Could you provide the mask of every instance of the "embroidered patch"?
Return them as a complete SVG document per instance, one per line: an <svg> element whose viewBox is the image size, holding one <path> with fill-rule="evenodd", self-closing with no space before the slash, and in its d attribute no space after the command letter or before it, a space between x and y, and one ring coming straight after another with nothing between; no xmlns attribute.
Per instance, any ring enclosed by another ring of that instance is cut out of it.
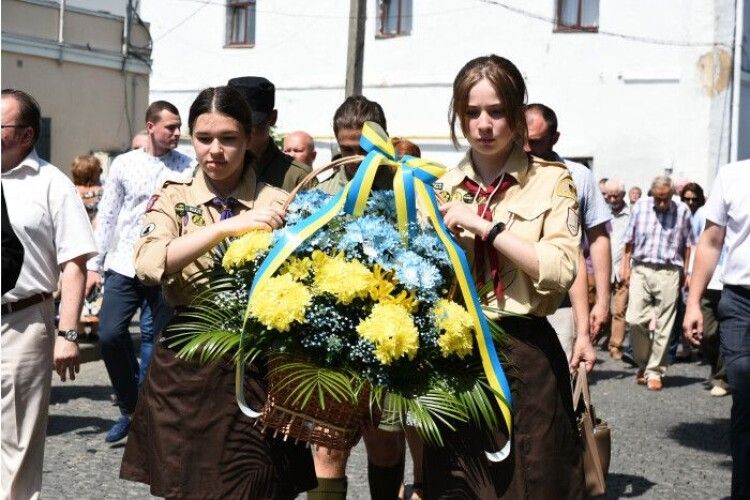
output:
<svg viewBox="0 0 750 500"><path fill-rule="evenodd" d="M443 188L443 183L441 182L437 182L433 183L434 190L442 190Z"/></svg>
<svg viewBox="0 0 750 500"><path fill-rule="evenodd" d="M474 195L473 195L470 193L465 193L462 198L464 203L470 204L474 202Z"/></svg>
<svg viewBox="0 0 750 500"><path fill-rule="evenodd" d="M187 206L184 203L180 202L174 205L176 206L174 207L176 215L181 216L185 215L186 211L185 207Z"/></svg>
<svg viewBox="0 0 750 500"><path fill-rule="evenodd" d="M562 178L558 183L554 191L555 195L564 197L572 199L577 202L577 192L575 184L571 178Z"/></svg>
<svg viewBox="0 0 750 500"><path fill-rule="evenodd" d="M141 237L144 237L151 233L155 230L156 226L154 223L149 223L148 225L144 226L141 232Z"/></svg>
<svg viewBox="0 0 750 500"><path fill-rule="evenodd" d="M568 210L566 224L569 231L572 236L577 236L579 232L580 224L580 218L578 212L574 208L570 207Z"/></svg>
<svg viewBox="0 0 750 500"><path fill-rule="evenodd" d="M452 201L461 201L462 197L461 193L460 193L457 192L452 195Z"/></svg>
<svg viewBox="0 0 750 500"><path fill-rule="evenodd" d="M150 212L153 208L155 204L158 200L160 196L157 194L153 194L155 195L152 195L148 202L146 207L145 212L146 213Z"/></svg>

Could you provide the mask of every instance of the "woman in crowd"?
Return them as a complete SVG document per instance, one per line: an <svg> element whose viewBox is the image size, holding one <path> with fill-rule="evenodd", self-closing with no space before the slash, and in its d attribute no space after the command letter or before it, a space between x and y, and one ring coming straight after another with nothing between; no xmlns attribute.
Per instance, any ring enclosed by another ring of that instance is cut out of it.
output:
<svg viewBox="0 0 750 500"><path fill-rule="evenodd" d="M218 363L202 366L177 358L166 337L155 352L134 416L123 459L121 478L150 484L152 494L170 498L218 498L288 499L316 485L310 450L260 432L240 410L234 398L234 370L230 364ZM283 225L284 215L281 208L287 193L257 182L247 154L252 126L250 107L237 91L227 87L203 89L190 108L189 129L200 167L194 179L186 183L168 183L149 201L141 237L135 248L136 272L140 280L149 285L161 283L167 301L178 311L189 304L197 291L189 276L214 266L209 251L228 237L241 235L253 229L273 230ZM258 408L266 398L263 379L258 370L250 370L247 398L251 405Z"/></svg>
<svg viewBox="0 0 750 500"><path fill-rule="evenodd" d="M77 155L70 166L74 184L80 196L93 227L96 225L96 217L103 190L101 183L102 166L99 160L94 155ZM102 301L101 287L96 287L84 300L81 316L81 324L89 328L90 338L96 338L99 320L98 316Z"/></svg>
<svg viewBox="0 0 750 500"><path fill-rule="evenodd" d="M89 217L93 224L102 194L102 189L100 178L102 172L102 168L99 160L94 155L78 155L73 161L71 167L71 172L74 184L81 198Z"/></svg>
<svg viewBox="0 0 750 500"><path fill-rule="evenodd" d="M445 448L425 448L424 483L426 498L584 498L584 488L581 449L575 425L568 365L557 337L545 316L554 312L575 277L579 242L578 209L574 184L564 165L527 156L523 148L527 131L524 110L526 87L521 73L509 60L493 55L468 61L454 80L450 119L454 143L456 120L470 146L465 158L438 181L436 188L443 198L453 200L440 206L447 226L457 234L471 264L478 283L491 282L493 291L485 300L497 312L490 315L507 333L501 356L505 356L510 377L513 402L513 430L510 456L501 462L490 462L484 453L505 446L508 434L491 436L464 429L454 435L452 446Z"/></svg>

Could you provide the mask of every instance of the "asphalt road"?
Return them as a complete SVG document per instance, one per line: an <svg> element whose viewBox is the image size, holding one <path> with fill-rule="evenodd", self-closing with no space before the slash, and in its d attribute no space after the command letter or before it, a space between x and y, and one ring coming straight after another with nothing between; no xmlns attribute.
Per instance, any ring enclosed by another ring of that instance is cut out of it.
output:
<svg viewBox="0 0 750 500"><path fill-rule="evenodd" d="M613 431L612 457L606 498L681 499L703 499L728 498L730 489L731 463L729 452L728 427L731 397L711 398L703 383L709 367L696 362L675 365L668 371L663 392L650 392L634 383L635 370L619 362L612 362L605 353L599 353L600 361L593 376L592 397L599 416L609 421ZM147 486L120 480L118 474L124 444L110 445L104 442L104 434L118 416L118 409L111 404L108 378L101 360L84 364L80 376L74 383L53 382L52 399L44 468L42 497L50 498L150 498ZM351 499L368 499L366 462L362 445L355 449L348 468Z"/></svg>

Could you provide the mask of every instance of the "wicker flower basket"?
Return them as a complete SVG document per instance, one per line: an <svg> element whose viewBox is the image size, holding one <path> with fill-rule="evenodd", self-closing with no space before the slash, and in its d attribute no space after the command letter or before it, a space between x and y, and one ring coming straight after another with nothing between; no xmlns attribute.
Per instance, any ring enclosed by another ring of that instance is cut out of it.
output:
<svg viewBox="0 0 750 500"><path fill-rule="evenodd" d="M263 407L260 422L265 428L270 428L283 435L285 440L292 439L339 450L349 450L361 439L360 426L362 421L378 416L371 414L369 404L369 391L365 389L361 391L357 402L347 401L338 402L330 398L326 401L325 408L321 407L318 398L312 397L303 409L293 399L291 386L282 384L286 374L283 369L283 365L294 359L287 356L280 355L270 358L268 364L269 372L267 377L268 387L268 397Z"/></svg>

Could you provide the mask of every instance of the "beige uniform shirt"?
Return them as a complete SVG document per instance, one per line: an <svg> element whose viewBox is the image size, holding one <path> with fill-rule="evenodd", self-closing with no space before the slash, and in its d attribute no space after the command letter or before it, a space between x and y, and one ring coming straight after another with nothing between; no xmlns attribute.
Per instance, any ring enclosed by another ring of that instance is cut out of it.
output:
<svg viewBox="0 0 750 500"><path fill-rule="evenodd" d="M217 195L210 189L202 170L198 169L194 179L184 183L166 182L160 192L152 197L148 205L141 236L135 247L135 265L137 277L147 285L162 284L166 300L173 306L188 305L196 291L195 283L191 282L190 277L200 271L210 269L215 265L209 252L187 265L181 272L170 275L165 275L165 268L167 248L171 241L183 235L192 233L220 220L220 210L210 202ZM234 210L235 214L257 207L276 205L282 206L288 196L286 192L262 183L257 183L253 168L246 168L240 183L229 196L239 200Z"/></svg>
<svg viewBox="0 0 750 500"><path fill-rule="evenodd" d="M506 230L533 244L539 260L539 280L533 280L502 254L498 253L500 272L504 286L504 300L491 300L488 304L510 314L548 315L556 310L576 276L580 238L577 197L571 175L563 163L549 162L528 155L518 146L512 151L505 170L506 174L514 177L516 181L504 194L495 196L490 206L493 221L506 223ZM476 211L477 203L462 183L467 177L486 189L484 184L476 173L469 152L457 167L451 169L433 185L440 198L469 203ZM459 237L459 242L466 252L469 263L473 266L474 254L474 234L464 230ZM491 277L485 276L485 282L492 282Z"/></svg>

